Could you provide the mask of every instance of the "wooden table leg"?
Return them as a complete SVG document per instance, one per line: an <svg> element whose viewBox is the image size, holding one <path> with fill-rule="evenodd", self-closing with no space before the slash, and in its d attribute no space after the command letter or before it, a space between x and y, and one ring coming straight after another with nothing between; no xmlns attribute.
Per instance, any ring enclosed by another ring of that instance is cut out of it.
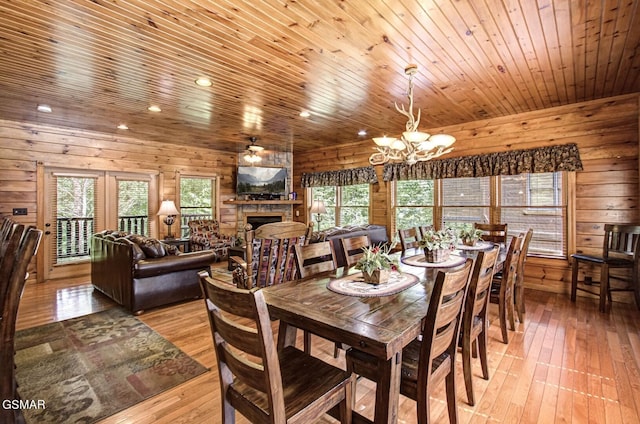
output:
<svg viewBox="0 0 640 424"><path fill-rule="evenodd" d="M389 360L381 363L382 367L380 374L380 378L376 383L376 401L374 423L379 424L397 424L400 390L402 355L400 351Z"/></svg>
<svg viewBox="0 0 640 424"><path fill-rule="evenodd" d="M365 354L359 353L354 353L351 362L348 361L348 366L354 366L351 371L368 379L376 383L376 396L374 418L374 423L379 424L396 424L398 419L398 411L400 391L402 356L402 352L398 352L389 360L381 360ZM353 424L366 423L370 423L371 421L354 411Z"/></svg>
<svg viewBox="0 0 640 424"><path fill-rule="evenodd" d="M297 328L281 320L279 323L278 336L277 347L279 351L288 346L295 346L296 342L296 338Z"/></svg>

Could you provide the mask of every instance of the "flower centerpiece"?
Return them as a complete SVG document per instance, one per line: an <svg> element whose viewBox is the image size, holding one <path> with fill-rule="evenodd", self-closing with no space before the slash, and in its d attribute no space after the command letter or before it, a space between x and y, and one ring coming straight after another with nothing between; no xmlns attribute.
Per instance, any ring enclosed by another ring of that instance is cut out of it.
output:
<svg viewBox="0 0 640 424"><path fill-rule="evenodd" d="M483 231L472 227L465 227L460 231L458 235L464 245L471 246L475 246L476 242L480 240L483 233Z"/></svg>
<svg viewBox="0 0 640 424"><path fill-rule="evenodd" d="M456 235L451 229L439 230L432 230L427 231L418 243L419 247L424 249L426 261L435 263L446 261L449 257L450 253L454 250L457 239Z"/></svg>
<svg viewBox="0 0 640 424"><path fill-rule="evenodd" d="M390 272L399 270L399 264L398 259L390 254L391 246L373 246L371 247L363 247L363 255L356 263L355 268L362 271L363 275L364 281L369 283L376 284L388 281Z"/></svg>

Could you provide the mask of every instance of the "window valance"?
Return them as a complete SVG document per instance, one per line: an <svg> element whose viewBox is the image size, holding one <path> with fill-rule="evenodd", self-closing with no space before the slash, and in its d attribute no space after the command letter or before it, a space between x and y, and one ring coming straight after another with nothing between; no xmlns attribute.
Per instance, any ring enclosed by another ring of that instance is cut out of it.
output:
<svg viewBox="0 0 640 424"><path fill-rule="evenodd" d="M583 169L576 143L530 149L509 151L447 159L435 160L409 165L405 163L393 163L384 165L383 174L383 181L477 177L504 175L513 175L523 173L537 173L563 171L578 171Z"/></svg>
<svg viewBox="0 0 640 424"><path fill-rule="evenodd" d="M303 187L341 186L370 183L369 184L377 183L378 181L377 175L373 166L364 167L341 170L312 173L303 173L301 183Z"/></svg>

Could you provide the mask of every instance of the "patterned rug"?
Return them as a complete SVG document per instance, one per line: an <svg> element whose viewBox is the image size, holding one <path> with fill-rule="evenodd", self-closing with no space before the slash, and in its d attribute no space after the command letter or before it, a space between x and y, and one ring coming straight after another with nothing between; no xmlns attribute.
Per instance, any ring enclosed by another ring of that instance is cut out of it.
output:
<svg viewBox="0 0 640 424"><path fill-rule="evenodd" d="M16 370L20 396L24 400L45 401L45 409L29 409L24 411L27 423L81 423L86 424L95 422L204 373L207 369L187 355L132 315L116 308L94 314L23 330L16 333Z"/></svg>

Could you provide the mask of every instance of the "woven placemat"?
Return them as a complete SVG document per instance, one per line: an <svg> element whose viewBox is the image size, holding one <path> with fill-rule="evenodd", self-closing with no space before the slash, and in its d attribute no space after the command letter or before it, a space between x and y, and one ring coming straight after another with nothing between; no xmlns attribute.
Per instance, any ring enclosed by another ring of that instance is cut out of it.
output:
<svg viewBox="0 0 640 424"><path fill-rule="evenodd" d="M494 245L493 243L484 241L478 241L475 245L471 246L460 244L456 245L456 249L461 250L487 250L491 249Z"/></svg>
<svg viewBox="0 0 640 424"><path fill-rule="evenodd" d="M422 267L429 268L445 268L458 266L463 264L466 260L466 258L453 254L445 261L439 262L427 262L424 254L420 254L412 256L401 258L401 261L405 264L412 266Z"/></svg>
<svg viewBox="0 0 640 424"><path fill-rule="evenodd" d="M369 297L389 296L400 292L414 285L419 281L418 277L410 273L401 273L392 271L388 282L376 285L364 282L363 277L361 272L329 281L327 288L332 291L341 294L350 296Z"/></svg>

